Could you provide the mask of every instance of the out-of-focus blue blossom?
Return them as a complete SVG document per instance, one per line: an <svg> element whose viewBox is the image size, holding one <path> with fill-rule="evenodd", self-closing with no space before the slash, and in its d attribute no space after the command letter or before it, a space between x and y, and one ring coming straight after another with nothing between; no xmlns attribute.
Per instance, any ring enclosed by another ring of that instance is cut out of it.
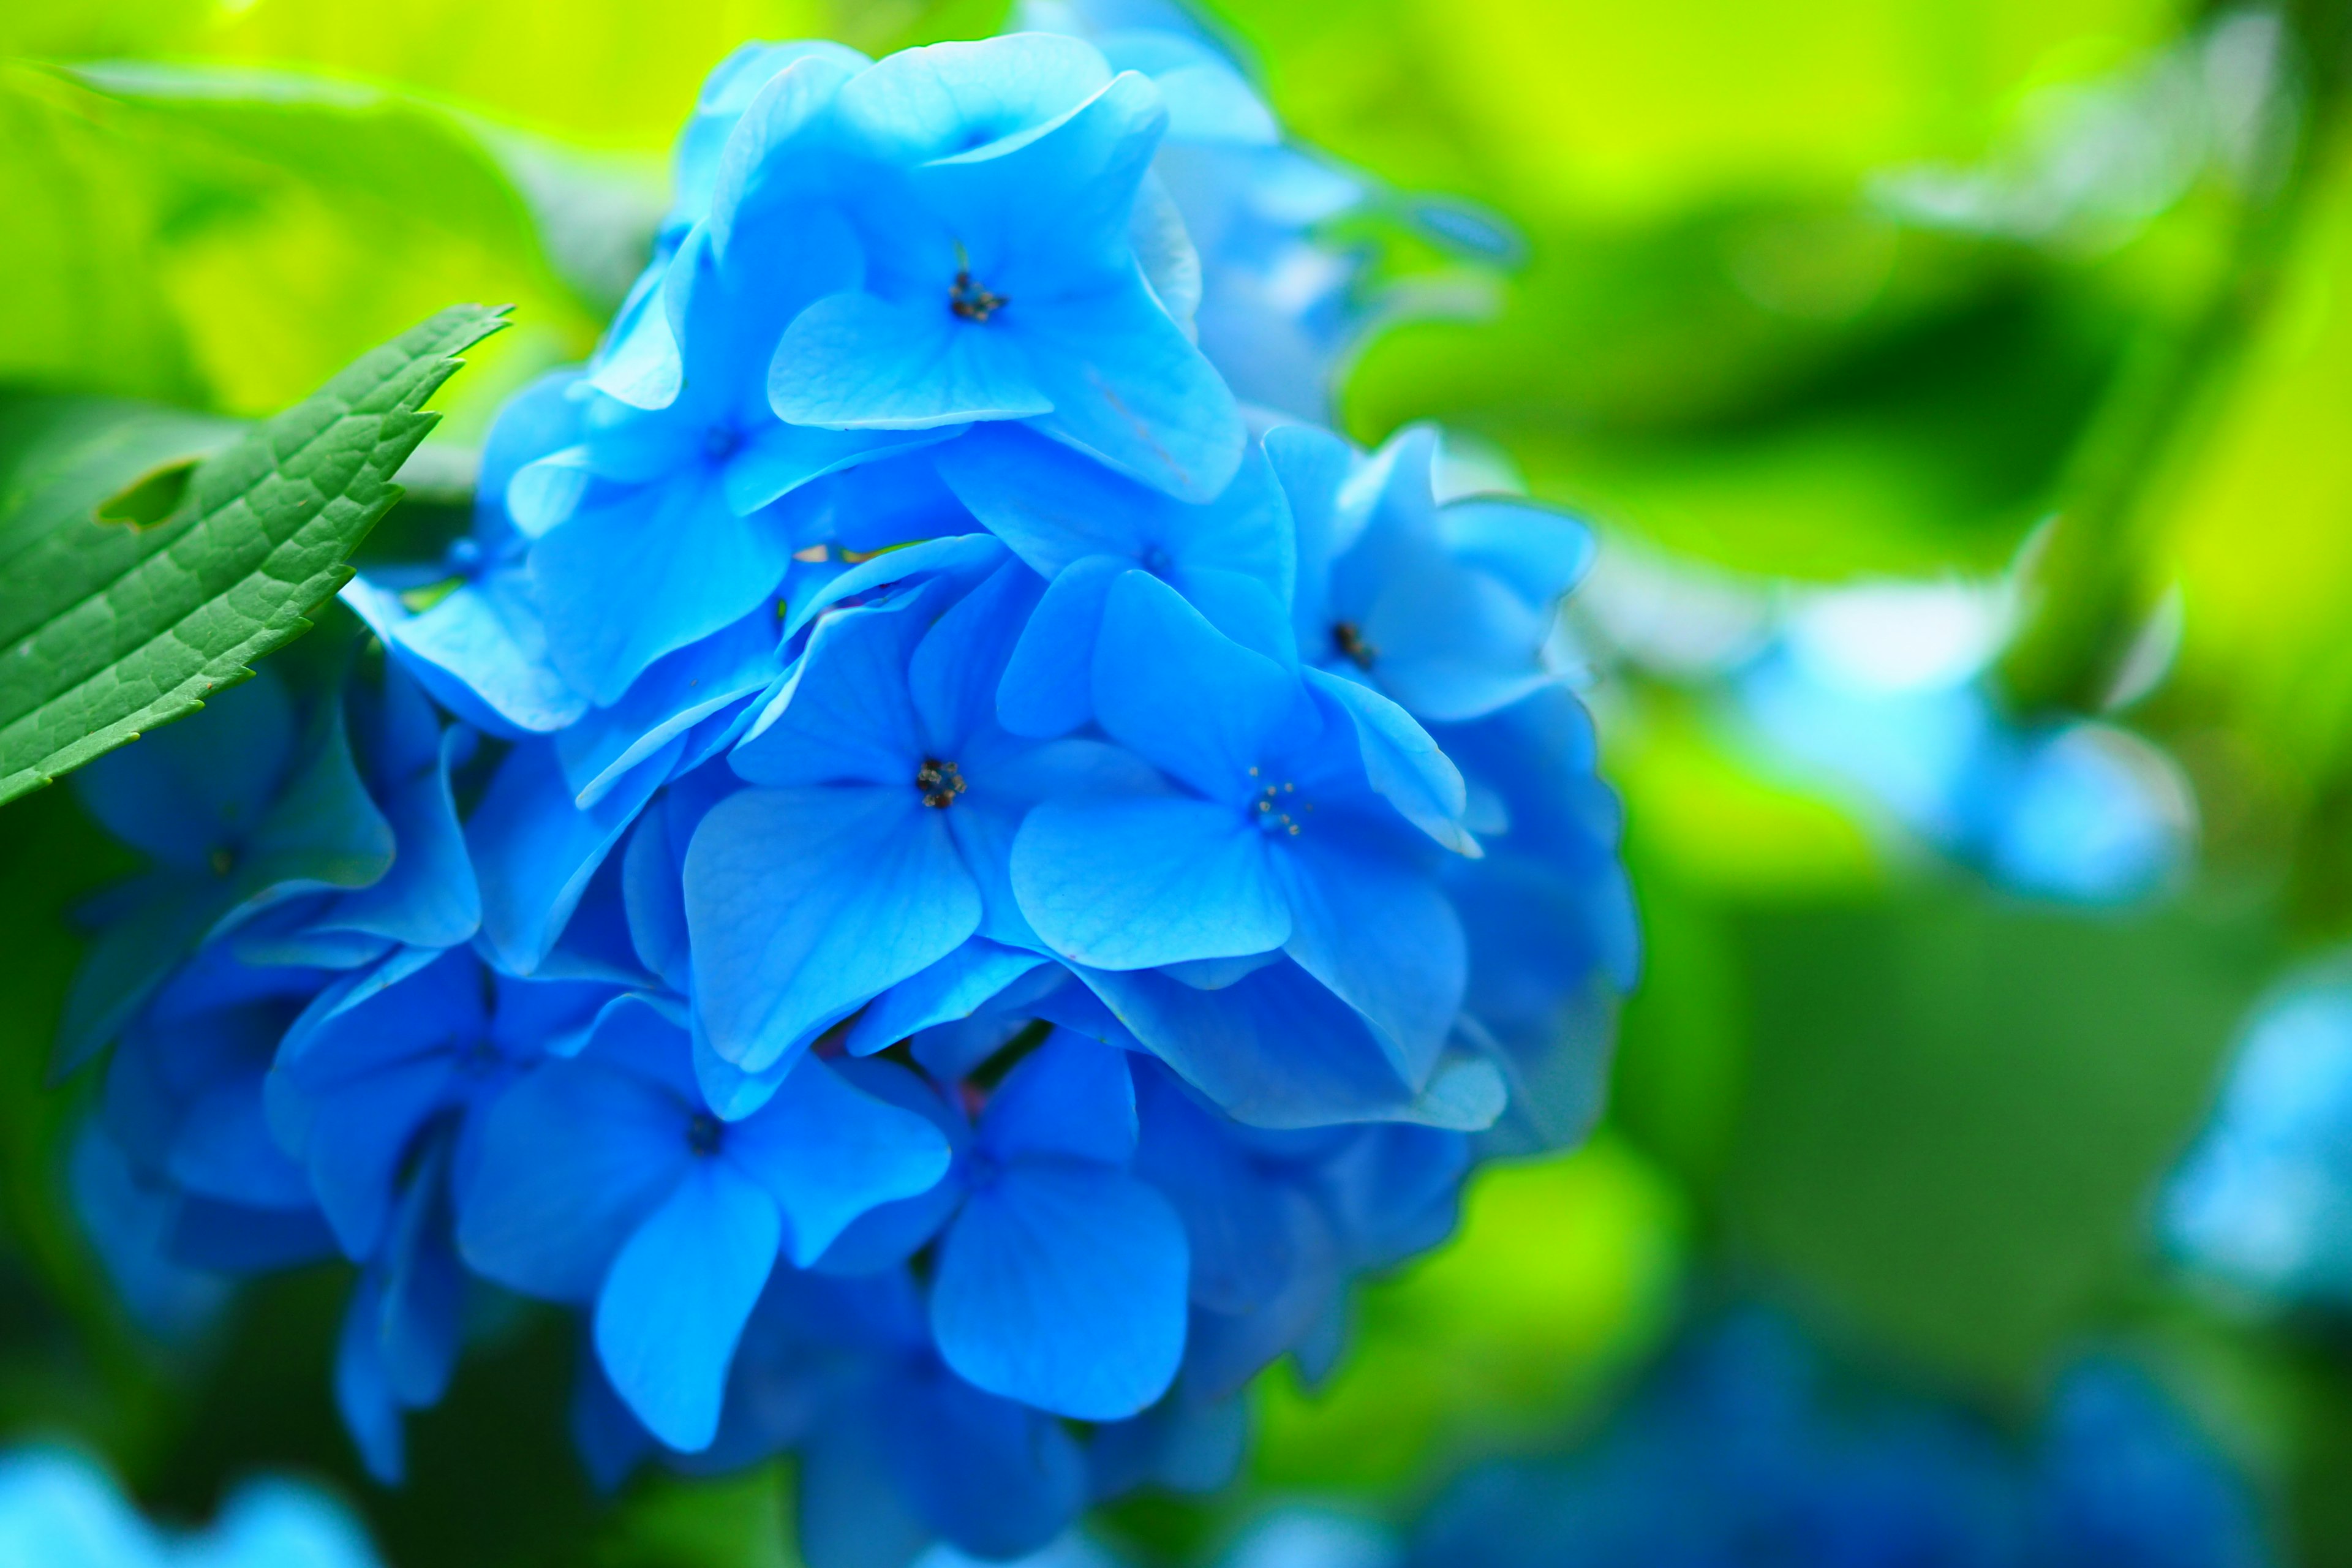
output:
<svg viewBox="0 0 2352 1568"><path fill-rule="evenodd" d="M376 1568L380 1561L362 1531L341 1506L312 1489L276 1479L247 1483L231 1497L212 1526L200 1531L167 1531L144 1520L99 1467L73 1453L47 1448L21 1448L0 1458L0 1563L42 1568Z"/></svg>
<svg viewBox="0 0 2352 1568"><path fill-rule="evenodd" d="M1811 1568L1911 1568L1922 1564L2021 1568L2095 1563L2107 1568L2250 1568L2270 1562L2253 1499L2227 1459L2134 1369L2099 1358L2079 1364L2058 1384L2040 1438L2022 1453L1953 1408L1832 1382L1810 1348L1773 1320L1745 1318L1696 1341L1588 1448L1565 1461L1502 1463L1476 1469L1448 1491L1416 1531L1409 1560L1417 1568L1644 1564L1644 1568L1765 1568L1801 1563Z"/></svg>
<svg viewBox="0 0 2352 1568"><path fill-rule="evenodd" d="M2117 1360L2094 1356L2072 1367L2058 1385L2041 1436L2029 1503L2033 1563L2096 1564L2104 1568L2260 1568L2273 1561L2249 1488L2210 1441L2136 1367Z"/></svg>
<svg viewBox="0 0 2352 1568"><path fill-rule="evenodd" d="M2124 901L2155 891L2186 862L2193 832L2193 806L2186 784L2171 762L2122 729L2090 721L2022 729L2006 716L1986 680L2004 632L1998 599L1963 587L1885 587L1841 590L1815 597L1792 616L1780 637L1735 677L1740 710L1769 745L1790 761L1858 793L1906 830L2007 886L2037 896L2089 902Z"/></svg>
<svg viewBox="0 0 2352 1568"><path fill-rule="evenodd" d="M119 1039L77 1183L108 1265L157 1321L200 1318L225 1276L339 1254L357 1268L333 1376L346 1426L377 1477L401 1474L404 1415L438 1400L460 1360L471 1299L494 1287L572 1307L586 1320L574 1429L600 1480L650 1460L699 1472L795 1454L803 1551L815 1568L904 1568L935 1543L999 1560L1051 1543L1089 1503L1145 1485L1213 1489L1241 1461L1248 1380L1285 1356L1318 1377L1341 1352L1349 1285L1443 1240L1478 1156L1572 1143L1596 1113L1612 1011L1637 963L1614 806L1559 654L1557 608L1591 553L1581 523L1524 500L1444 489L1435 432L1412 429L1371 455L1293 418L1314 416L1364 303L1319 221L1366 195L1289 147L1230 56L1172 10L1104 5L1026 34L868 59L832 45L753 46L716 71L678 147L677 200L646 270L592 363L527 387L489 433L472 533L439 561L372 574L345 590L384 652L301 729L291 698L264 683L85 775L91 808L160 864L110 899L72 1035L82 1050Z"/></svg>
<svg viewBox="0 0 2352 1568"><path fill-rule="evenodd" d="M2244 1028L2208 1124L2167 1185L2157 1222L2165 1246L2192 1268L2274 1300L2340 1309L2352 1304L2352 969L2338 958L2299 976L2260 1005Z"/></svg>

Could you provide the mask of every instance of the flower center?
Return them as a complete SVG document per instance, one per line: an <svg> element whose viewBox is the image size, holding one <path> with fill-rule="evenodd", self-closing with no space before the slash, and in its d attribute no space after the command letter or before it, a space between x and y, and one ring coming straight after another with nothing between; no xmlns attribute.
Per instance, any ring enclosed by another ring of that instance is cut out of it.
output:
<svg viewBox="0 0 2352 1568"><path fill-rule="evenodd" d="M1361 668L1370 670L1378 656L1378 649L1365 640L1358 627L1351 622L1339 621L1331 628L1332 642L1338 650Z"/></svg>
<svg viewBox="0 0 2352 1568"><path fill-rule="evenodd" d="M706 458L712 463L721 463L731 458L743 445L743 433L731 423L719 423L708 427L703 437L703 448Z"/></svg>
<svg viewBox="0 0 2352 1568"><path fill-rule="evenodd" d="M689 1121L687 1131L687 1143L696 1155L708 1155L715 1152L720 1143L723 1125L719 1119L707 1111L694 1113Z"/></svg>
<svg viewBox="0 0 2352 1568"><path fill-rule="evenodd" d="M950 311L959 318L974 322L985 322L997 311L1009 304L1009 298L992 291L975 282L968 268L959 267L950 294Z"/></svg>
<svg viewBox="0 0 2352 1568"><path fill-rule="evenodd" d="M1297 798L1295 782L1265 783L1253 805L1255 819L1262 831L1291 837L1297 837L1302 830L1298 817L1313 808L1311 804ZM1251 767L1248 773L1255 780L1261 776L1260 768Z"/></svg>
<svg viewBox="0 0 2352 1568"><path fill-rule="evenodd" d="M968 787L956 763L926 758L919 770L915 781L924 805L933 808L947 808Z"/></svg>

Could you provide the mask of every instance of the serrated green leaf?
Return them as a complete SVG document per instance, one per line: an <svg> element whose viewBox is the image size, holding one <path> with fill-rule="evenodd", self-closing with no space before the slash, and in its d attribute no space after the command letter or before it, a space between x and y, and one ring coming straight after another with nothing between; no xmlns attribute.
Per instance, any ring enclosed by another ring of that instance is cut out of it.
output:
<svg viewBox="0 0 2352 1568"><path fill-rule="evenodd" d="M308 629L307 616L350 575L344 558L400 495L393 476L438 418L421 405L457 366L459 353L503 325L504 310L453 307L354 363L318 393L205 459L187 483L188 500L173 521L144 530L99 521L93 510L58 510L55 486L32 489L24 508L0 515L0 803L200 706L205 697L247 676L247 662ZM99 467L67 465L71 482L87 488ZM150 458L120 476L135 479L152 466Z"/></svg>

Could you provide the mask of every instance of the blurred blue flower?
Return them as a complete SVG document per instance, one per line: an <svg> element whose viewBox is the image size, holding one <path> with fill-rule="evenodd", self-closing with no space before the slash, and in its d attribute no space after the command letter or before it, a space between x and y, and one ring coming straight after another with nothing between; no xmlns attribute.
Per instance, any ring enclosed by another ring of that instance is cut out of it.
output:
<svg viewBox="0 0 2352 1568"><path fill-rule="evenodd" d="M2251 1568L2270 1562L2252 1497L2223 1456L2132 1368L2103 1358L2079 1363L2058 1385L2039 1444L2021 1453L1955 1409L1832 1380L1815 1352L1779 1321L1749 1315L1697 1338L1590 1447L1563 1462L1507 1462L1477 1468L1451 1489L1416 1531L1409 1560L1416 1567L1606 1564L1908 1568L1929 1563L1997 1568L2096 1563L2107 1568Z"/></svg>
<svg viewBox="0 0 2352 1568"><path fill-rule="evenodd" d="M167 1533L142 1518L99 1467L77 1455L58 1449L21 1448L0 1457L0 1563L46 1568L376 1568L381 1561L351 1515L324 1493L278 1479L248 1482L231 1496L210 1528Z"/></svg>
<svg viewBox="0 0 2352 1568"><path fill-rule="evenodd" d="M2168 1249L2200 1271L2274 1300L2340 1309L2352 1304L2352 970L2336 958L2294 977L2258 1005L2242 1031L2231 1065L2204 1130L2166 1185L2157 1220Z"/></svg>
<svg viewBox="0 0 2352 1568"><path fill-rule="evenodd" d="M2005 631L1998 601L1958 587L1877 586L1819 595L1794 616L1780 639L1738 672L1734 686L1741 711L1769 746L1789 761L1858 792L1906 830L2008 887L2040 897L2095 903L2126 901L2158 890L2189 858L2194 805L2177 767L2150 746L2115 726L2084 720L2022 728L2006 715L1987 680L1990 662Z"/></svg>

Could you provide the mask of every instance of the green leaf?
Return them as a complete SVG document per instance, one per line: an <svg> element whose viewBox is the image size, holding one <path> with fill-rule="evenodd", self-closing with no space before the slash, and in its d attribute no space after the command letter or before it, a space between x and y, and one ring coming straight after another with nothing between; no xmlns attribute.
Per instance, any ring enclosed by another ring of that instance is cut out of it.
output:
<svg viewBox="0 0 2352 1568"><path fill-rule="evenodd" d="M1889 900L1748 911L1739 921L1751 1042L1745 1113L1718 1193L1736 1255L1796 1284L1798 1298L1879 1342L1969 1380L2015 1394L2148 1285L2147 1203L2203 1114L2234 1029L2274 952L2262 923L2194 906L2095 913L2019 904L1956 889L1916 891Z"/></svg>
<svg viewBox="0 0 2352 1568"><path fill-rule="evenodd" d="M81 498L104 464L86 452L62 462L62 478L8 491L23 500L0 516L0 803L16 797L163 722L194 710L206 696L249 675L248 662L308 629L307 615L349 577L345 557L400 495L393 476L438 418L420 407L458 365L457 353L503 325L503 310L452 307L356 362L314 395L205 459L185 482L187 500L173 521L143 530L100 521ZM115 473L151 485L157 432L135 420L121 448L143 459ZM92 417L84 404L48 418L68 425ZM131 506L131 495L119 491L108 506ZM39 438L12 443L20 454Z"/></svg>

